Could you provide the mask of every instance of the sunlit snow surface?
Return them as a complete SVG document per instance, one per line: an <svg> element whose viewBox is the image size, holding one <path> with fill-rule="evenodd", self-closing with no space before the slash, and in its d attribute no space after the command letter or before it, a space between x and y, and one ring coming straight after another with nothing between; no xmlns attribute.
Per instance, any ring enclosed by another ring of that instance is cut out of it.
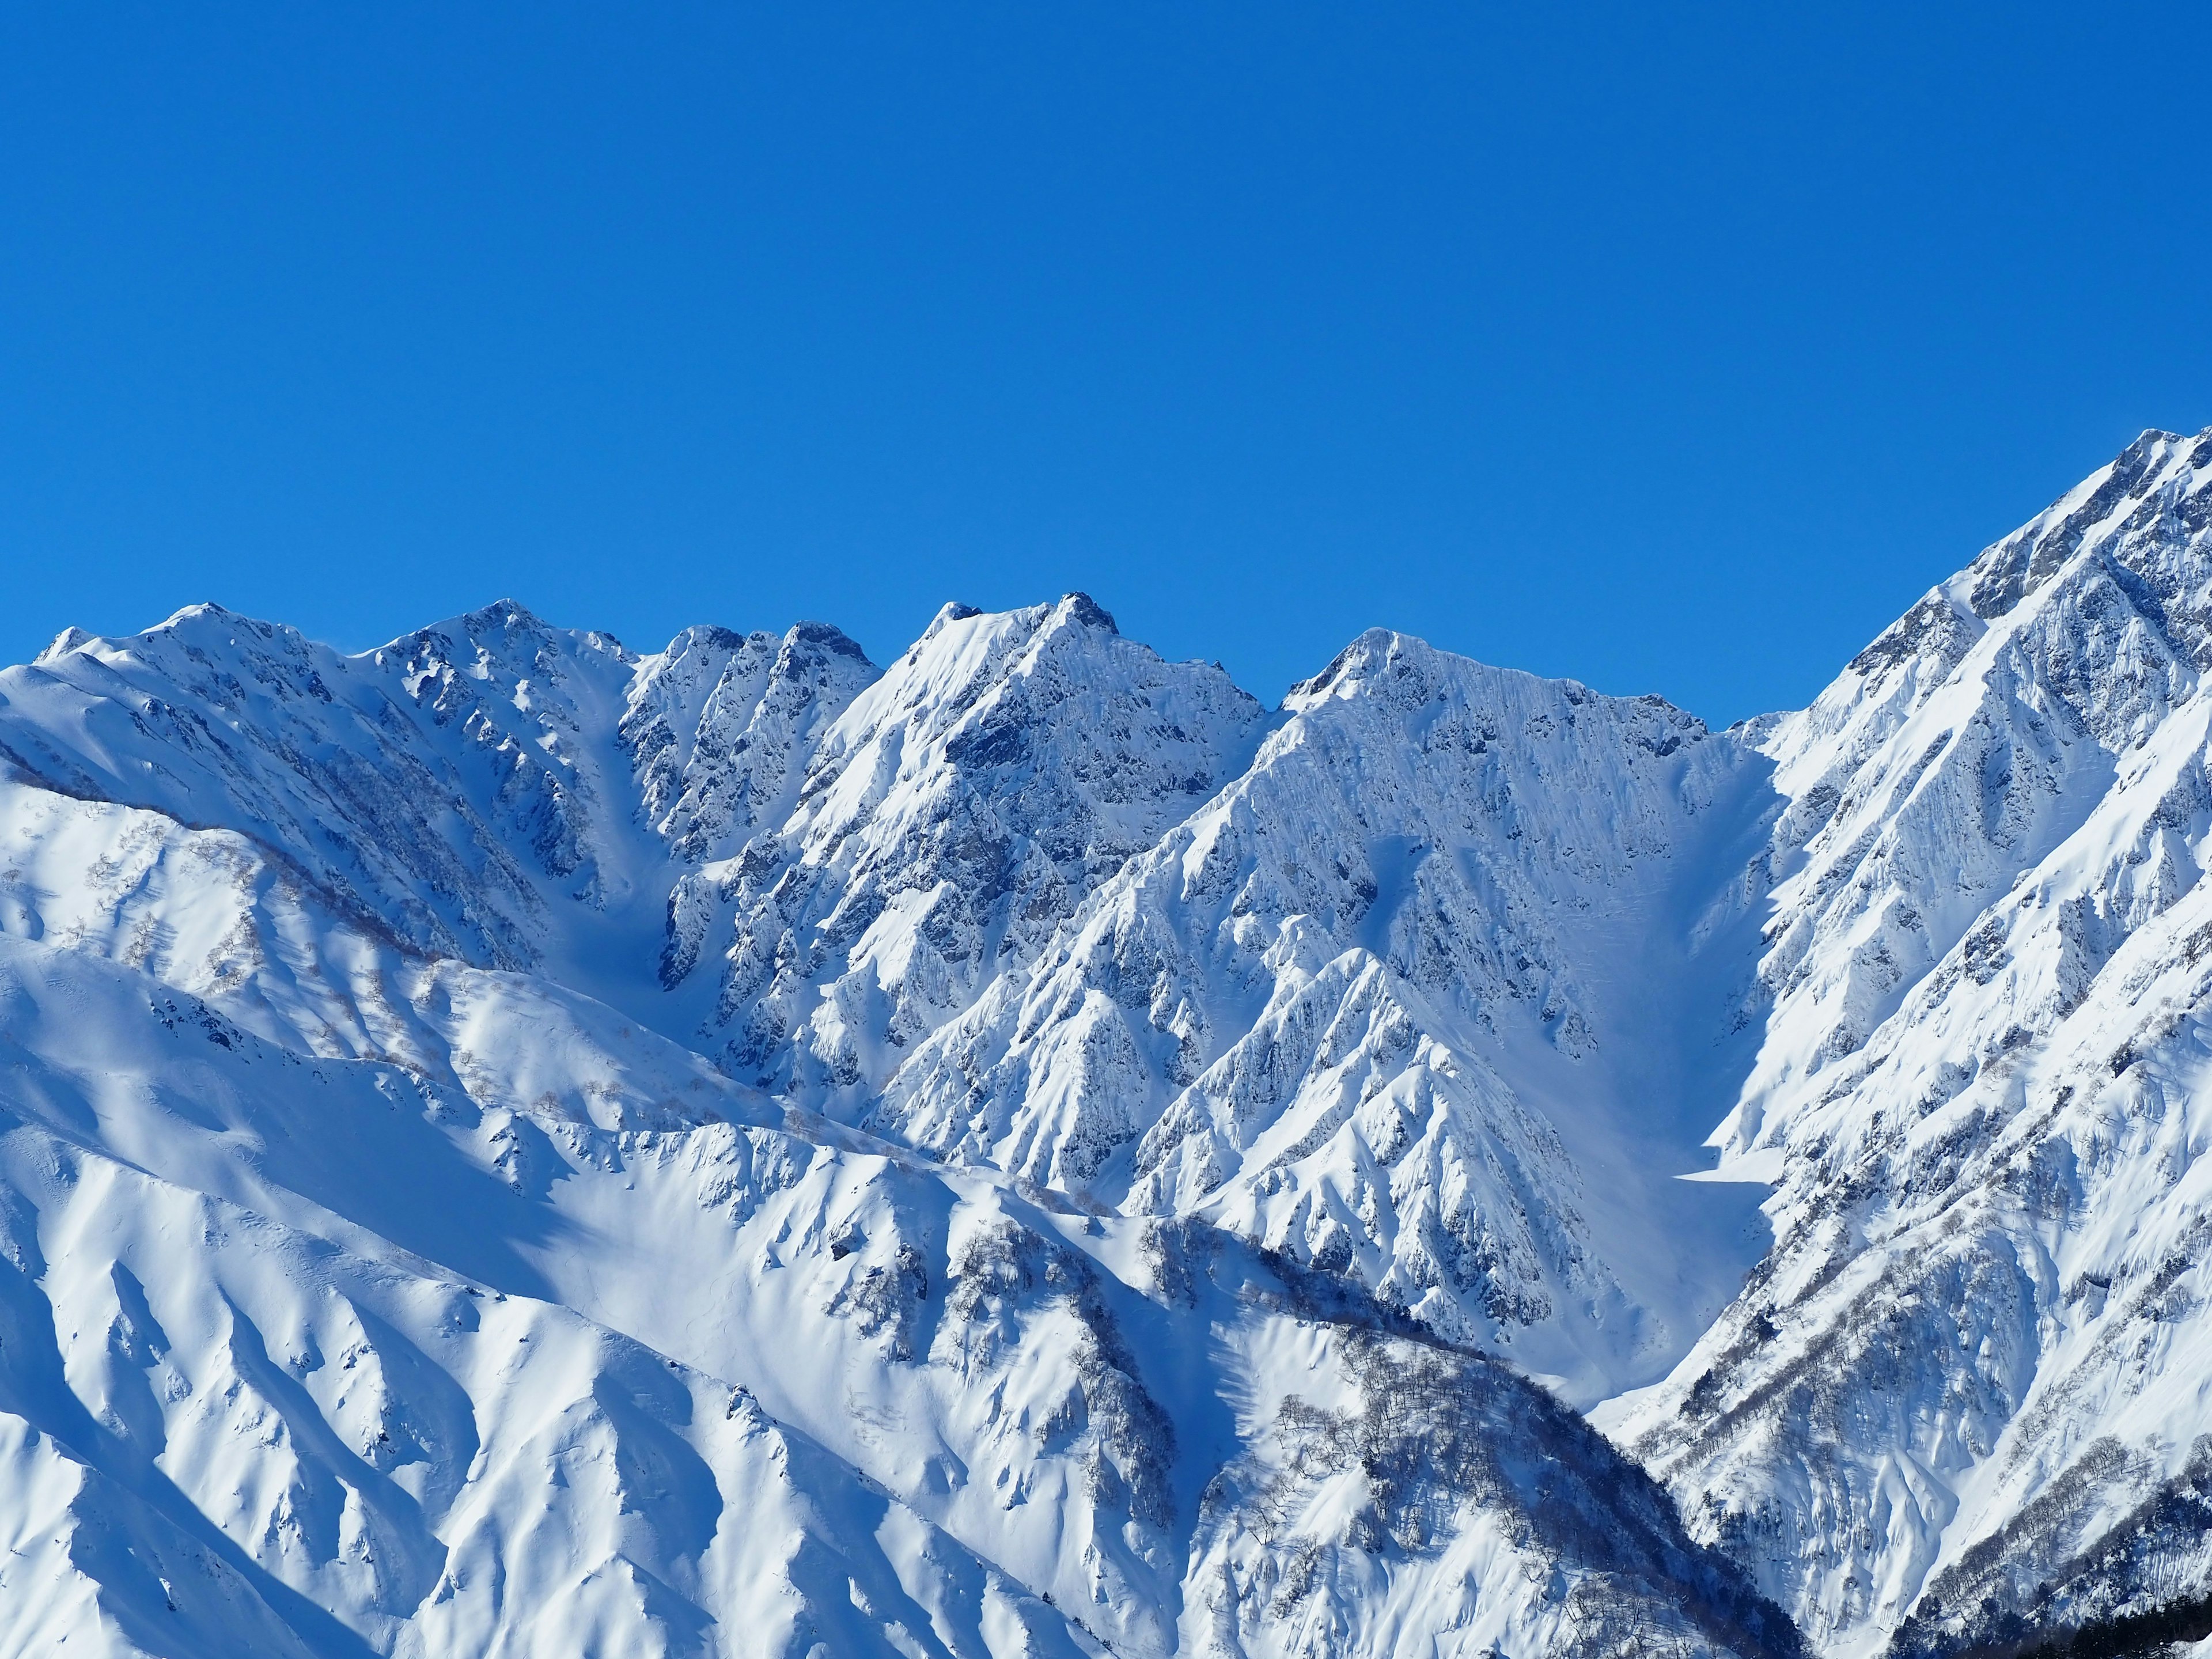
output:
<svg viewBox="0 0 2212 1659"><path fill-rule="evenodd" d="M2212 1586L2212 1168L2206 1019L2212 1015L2212 885L2201 878L2212 816L2207 669L2212 669L2212 435L2151 434L1929 597L1867 650L1809 710L1777 720L1762 738L1790 805L1776 831L1763 981L1772 999L1759 1059L1719 1139L1727 1159L1778 1164L1774 1249L1747 1290L1661 1388L1599 1413L1620 1442L1670 1481L1698 1535L1726 1545L1831 1652L1875 1653L1910 1613L1901 1650L1930 1653L2003 1617L2069 1621L2148 1607Z"/></svg>
<svg viewBox="0 0 2212 1659"><path fill-rule="evenodd" d="M773 636L696 628L647 657L499 605L354 658L210 606L128 640L68 636L0 684L0 1653L727 1653L1545 1654L1790 1651L1772 1595L1823 1651L1934 1650L2007 1618L2099 1617L2212 1585L2212 1346L2197 1013L2212 978L2205 669L2212 666L2212 441L2154 434L1901 619L1808 710L1715 733L1670 706L1489 668L1374 631L1269 714L1208 665L1164 663L1084 598L989 616L951 606L886 671L820 624Z"/></svg>

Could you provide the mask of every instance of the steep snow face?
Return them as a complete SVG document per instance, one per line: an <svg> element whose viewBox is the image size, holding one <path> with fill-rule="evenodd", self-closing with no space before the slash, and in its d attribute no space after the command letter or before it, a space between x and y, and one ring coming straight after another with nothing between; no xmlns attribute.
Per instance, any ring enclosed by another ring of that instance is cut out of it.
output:
<svg viewBox="0 0 2212 1659"><path fill-rule="evenodd" d="M1407 636L1375 631L1292 695L1249 771L1103 886L1024 970L1004 975L890 1079L868 1125L936 1154L988 1164L1142 1212L1198 1214L1325 1269L1352 1273L1453 1340L1510 1344L1516 1360L1585 1401L1658 1376L1735 1289L1753 1257L1745 1205L1668 1179L1702 1165L1692 1149L1727 1106L1749 1047L1726 1042L1751 989L1757 927L1738 880L1764 797L1765 760L1655 698L1628 702L1448 656Z"/></svg>
<svg viewBox="0 0 2212 1659"><path fill-rule="evenodd" d="M677 900L686 917L705 915L710 885L732 914L715 1029L732 1074L844 1111L857 1109L921 1039L965 1007L994 975L1026 961L1096 886L1241 769L1264 720L1260 705L1207 664L1170 664L1118 635L1109 617L1081 594L1054 605L988 616L948 605L916 644L844 712L814 752L791 817L732 860L707 867Z"/></svg>
<svg viewBox="0 0 2212 1659"><path fill-rule="evenodd" d="M394 951L537 974L712 1054L735 1077L938 1154L987 1163L1138 1212L1200 1214L1364 1282L1457 1341L1490 1342L1582 1401L1656 1376L1733 1291L1759 1236L1729 1193L1677 1188L1750 1049L1724 1040L1751 983L1755 918L1726 894L1768 794L1762 757L1667 707L1482 669L1396 635L1368 635L1271 719L1215 666L1162 662L1081 595L991 617L949 607L885 675L834 629L804 623L781 638L694 629L649 657L497 605L351 659L207 606L130 641L70 639L0 683L0 745L33 781L160 816L88 829L114 856L81 856L23 831L44 891L70 896L105 951L203 995L237 981L240 1018L333 1055L405 1055Z"/></svg>
<svg viewBox="0 0 2212 1659"><path fill-rule="evenodd" d="M1327 1281L1300 1279L1206 1227L1091 1218L922 1164L817 1119L811 1134L690 1054L542 977L419 958L364 938L253 864L237 836L15 784L4 785L11 882L0 970L0 1446L12 1476L0 1517L21 1559L0 1580L6 1650L179 1655L660 1652L1286 1655L1334 1640L1373 1652L1789 1654L1791 1633L1725 1561L1689 1543L1654 1489L1587 1428L1502 1366L1425 1345ZM385 1022L327 1054L330 1017L372 1002ZM1415 1468L1407 1451L1431 1434L1458 1435L1470 1455ZM1227 1513L1224 1482L1266 1482L1282 1506Z"/></svg>
<svg viewBox="0 0 2212 1659"><path fill-rule="evenodd" d="M1928 1654L2021 1628L2149 1607L2212 1582L2199 1496L2212 1449L2212 1281L2204 1277L2212 1225L2212 1124L2205 1108L2212 889L2200 878L2211 830L2212 431L2191 439L2156 432L1925 599L1803 714L1782 720L1766 739L1790 806L1778 824L1765 981L1775 1000L1758 1063L1719 1139L1729 1164L1778 1173L1775 1249L1747 1291L1661 1389L1607 1414L1620 1440L1675 1486L1702 1537L1725 1541L1830 1652L1900 1651Z"/></svg>
<svg viewBox="0 0 2212 1659"><path fill-rule="evenodd" d="M732 855L757 830L779 827L788 816L806 766L827 729L879 672L856 644L833 627L811 623L798 624L782 636L701 627L686 629L662 653L644 661L630 687L618 732L635 758L643 815L680 858L693 865Z"/></svg>
<svg viewBox="0 0 2212 1659"><path fill-rule="evenodd" d="M229 830L260 848L278 882L315 894L356 927L413 951L546 974L618 1004L664 1030L688 1034L703 1008L660 994L652 965L675 937L671 893L680 871L782 817L817 737L876 674L857 646L831 628L802 623L781 639L694 629L653 657L634 658L607 635L551 629L508 601L346 658L290 630L198 605L144 635L116 641L67 634L31 665L0 672L0 758L61 793L144 807L189 825Z"/></svg>

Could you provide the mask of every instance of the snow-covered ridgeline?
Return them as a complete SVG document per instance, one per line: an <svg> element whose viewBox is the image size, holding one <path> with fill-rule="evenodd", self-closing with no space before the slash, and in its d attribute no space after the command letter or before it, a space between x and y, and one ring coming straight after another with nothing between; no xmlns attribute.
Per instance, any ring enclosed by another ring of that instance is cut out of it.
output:
<svg viewBox="0 0 2212 1659"><path fill-rule="evenodd" d="M1724 1540L1829 1652L1876 1652L1906 1618L1905 1650L2003 1633L2006 1620L2076 1620L2203 1592L2212 1572L2198 1491L2212 1462L2206 1239L2212 1238L2212 1127L2204 1093L2212 890L2200 878L2212 823L2212 707L2201 678L2212 655L2212 435L2151 434L1914 608L1805 713L1779 720L1765 740L1790 805L1778 828L1765 981L1775 1000L1758 1062L1720 1139L1729 1161L1777 1174L1774 1251L1665 1387L1604 1413L1620 1441L1671 1480L1702 1537Z"/></svg>
<svg viewBox="0 0 2212 1659"><path fill-rule="evenodd" d="M1376 1358L1247 1326L1252 1275L1343 1274L1380 1300L1356 1316L1369 1329L1400 1318L1504 1358L1583 1402L1674 1371L1599 1416L1674 1486L1702 1537L1725 1545L1834 1652L1921 1651L2001 1630L2140 1605L2212 1583L2192 1507L2211 1454L2198 1012L2209 905L2212 438L2154 434L1942 586L1857 658L1810 710L1713 734L1658 701L1493 671L1385 632L1365 635L1268 716L1216 668L1162 663L1083 599L981 617L952 606L880 677L850 641L816 624L780 637L687 630L663 653L545 627L510 604L354 658L207 606L129 640L64 637L36 665L0 673L0 927L52 977L121 972L249 1045L410 1080L432 1123L478 1115L477 1139L447 1138L528 1205L511 1224L537 1279L486 1282L754 1389L772 1415L1000 1577L932 1629L1012 1629L990 1611L1047 1588L1121 1649L1283 1651L1494 1633L1504 1652L1567 1648L1645 1615L1644 1565L1525 1594L1530 1534L1494 1483L1395 1508L1377 1480L1403 1425L1372 1419L1425 1364L1476 1380L1436 1383L1421 1432L1529 1433L1534 1397L1429 1349ZM974 1255L970 1277L1035 1292L1018 1319L1042 1443L1151 1401L1175 1428L1173 1503L1086 1429L1025 1464L995 1416L975 1421L973 1319L988 1305L963 1293L957 1356L921 1286L952 1300L971 1224L1041 1241ZM1124 1367L1086 1308L1142 1322L1171 1303L1142 1243L1196 1218L1280 1253L1199 1294L1196 1378ZM212 1172L273 1145L202 1097L244 1098L224 1073L165 1085L212 1138L180 1183L301 1223L282 1181L237 1198ZM889 1221L838 1183L727 1218L647 1168L721 1192L729 1158L905 1183ZM795 1378L762 1357L833 1331L883 1343L885 1375L928 1379L842 1401L827 1374ZM693 1559L640 1595L640 1628L722 1617ZM1747 1210L1758 1188L1674 1180L1716 1122L1724 1174L1777 1182L1767 1237ZM389 1247L369 1182L341 1247L380 1262ZM107 1140L128 1115L83 1112L69 1143L146 1165ZM1058 1543L1033 1560L1025 1516L1048 1487Z"/></svg>
<svg viewBox="0 0 2212 1659"><path fill-rule="evenodd" d="M889 1080L869 1126L939 1154L999 1166L1140 1212L1199 1214L1326 1269L1352 1273L1454 1340L1497 1342L1584 1401L1656 1375L1728 1297L1747 1266L1742 1206L1671 1182L1729 1097L1723 1036L1749 981L1756 921L1717 913L1712 896L1767 768L1759 757L1655 698L1628 702L1452 658L1406 636L1374 632L1293 694L1248 771L1103 886L1028 967L1003 975Z"/></svg>
<svg viewBox="0 0 2212 1659"><path fill-rule="evenodd" d="M0 743L30 781L233 833L222 886L268 884L291 942L254 970L233 897L198 918L230 915L178 982L205 993L227 972L240 1003L337 996L317 1051L375 1053L357 969L288 965L335 947L295 920L309 898L347 921L349 940L538 975L607 1003L802 1106L1146 1213L1200 1213L1370 1285L1455 1340L1491 1341L1583 1401L1658 1376L1729 1294L1758 1240L1740 1202L1672 1186L1728 1102L1735 1060L1711 1048L1741 1012L1756 945L1747 910L1700 922L1764 797L1764 758L1653 698L1630 702L1454 659L1401 635L1366 635L1271 719L1215 666L1162 662L1082 596L993 617L949 607L883 676L836 630L805 623L780 639L693 629L651 657L495 605L352 659L208 606L128 641L65 637L35 665L0 675ZM129 859L82 878L135 914L154 903ZM173 952L156 919L112 950Z"/></svg>

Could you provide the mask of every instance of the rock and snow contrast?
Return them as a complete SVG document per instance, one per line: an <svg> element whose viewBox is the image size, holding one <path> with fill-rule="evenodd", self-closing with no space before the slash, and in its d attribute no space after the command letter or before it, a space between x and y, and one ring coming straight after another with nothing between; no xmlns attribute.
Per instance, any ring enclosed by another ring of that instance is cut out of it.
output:
<svg viewBox="0 0 2212 1659"><path fill-rule="evenodd" d="M1746 1565L1824 1653L1946 1655L2032 1629L2095 1621L2212 1589L2212 437L2152 434L1930 594L1863 653L1811 708L1761 729L1781 809L1765 865L1762 1048L1717 1139L1725 1164L1773 1178L1774 1244L1741 1294L1662 1385L1599 1413L1618 1442L1674 1488L1693 1532Z"/></svg>
<svg viewBox="0 0 2212 1659"><path fill-rule="evenodd" d="M887 669L826 625L747 635L698 626L647 656L501 604L352 657L210 605L127 639L67 634L0 684L0 1655L511 1655L1953 1656L2160 1614L2212 1594L2212 439L2154 433L1914 606L1806 710L1715 732L1656 697L1613 698L1368 632L1270 712L1210 664L1164 662L1084 596L992 616L950 605Z"/></svg>

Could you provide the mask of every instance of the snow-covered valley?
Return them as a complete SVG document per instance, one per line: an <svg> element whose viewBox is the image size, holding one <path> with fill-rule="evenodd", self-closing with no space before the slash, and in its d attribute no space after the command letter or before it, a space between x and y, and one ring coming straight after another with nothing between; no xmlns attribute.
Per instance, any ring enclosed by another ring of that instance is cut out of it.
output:
<svg viewBox="0 0 2212 1659"><path fill-rule="evenodd" d="M352 657L210 605L127 639L68 635L0 683L0 1654L442 1654L1948 1655L2212 1592L2212 437L2152 434L1915 605L1806 709L1716 732L1656 697L1615 698L1366 632L1271 712L1209 664L1164 662L1084 595L996 615L951 605L887 667L824 624L745 635L701 626L646 655L502 603Z"/></svg>

